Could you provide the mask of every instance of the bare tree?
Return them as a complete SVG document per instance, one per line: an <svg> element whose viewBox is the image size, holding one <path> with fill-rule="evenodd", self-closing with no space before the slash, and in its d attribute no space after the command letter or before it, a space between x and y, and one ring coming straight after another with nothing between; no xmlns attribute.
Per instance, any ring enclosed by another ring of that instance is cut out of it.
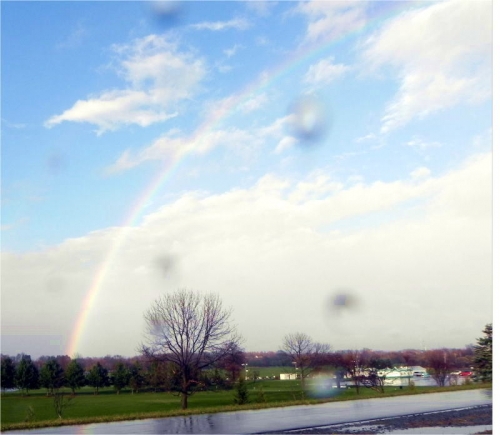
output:
<svg viewBox="0 0 500 435"><path fill-rule="evenodd" d="M246 360L245 355L242 348L236 343L230 343L227 354L217 363L216 367L226 371L230 375L232 384L235 384L240 375L242 367Z"/></svg>
<svg viewBox="0 0 500 435"><path fill-rule="evenodd" d="M448 350L444 349L428 350L425 355L426 364L426 368L430 375L436 382L438 386L444 386L449 377L450 373L456 366L453 356Z"/></svg>
<svg viewBox="0 0 500 435"><path fill-rule="evenodd" d="M366 374L366 370L368 359L368 352L365 350L349 350L341 353L340 356L340 363L347 373L351 381L356 389L357 394L359 394L362 383L363 376Z"/></svg>
<svg viewBox="0 0 500 435"><path fill-rule="evenodd" d="M181 397L181 408L186 410L188 403L188 396L194 393L200 383L198 379L200 371L204 368L212 365L230 353L236 344L241 341L230 321L230 311L223 309L220 298L214 294L202 294L184 289L161 297L155 301L150 309L144 315L147 327L147 341L141 348L142 353L151 360L168 361L175 365L178 376L177 390Z"/></svg>
<svg viewBox="0 0 500 435"><path fill-rule="evenodd" d="M324 344L313 342L312 338L306 334L302 333L294 333L285 336L283 342L283 349L292 359L292 361L300 375L302 389L304 389L305 383L305 377L316 367L320 364L323 356L330 351L330 347L328 344Z"/></svg>
<svg viewBox="0 0 500 435"><path fill-rule="evenodd" d="M64 409L65 409L75 403L71 402L75 396L71 397L64 398L65 393L57 389L53 394L54 394L53 399L53 403L54 409L59 419L62 419Z"/></svg>

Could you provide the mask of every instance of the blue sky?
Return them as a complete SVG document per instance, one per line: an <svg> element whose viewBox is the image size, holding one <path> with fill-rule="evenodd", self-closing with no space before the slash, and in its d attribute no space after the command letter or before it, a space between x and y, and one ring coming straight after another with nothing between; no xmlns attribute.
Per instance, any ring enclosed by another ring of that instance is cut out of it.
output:
<svg viewBox="0 0 500 435"><path fill-rule="evenodd" d="M298 330L339 347L359 346L382 348L415 347L432 335L429 346L457 346L471 343L491 317L491 253L492 45L491 2L444 1L440 2L45 2L2 2L2 352L55 353L66 351L91 282L120 239L120 246L104 278L76 350L83 354L134 353L141 336L142 314L157 296L179 287L218 292L231 307L249 350L278 349L284 334ZM377 340L358 331L349 338L344 334L375 306L390 314L396 306L419 311L421 301L436 294L435 307L413 323L401 328L402 312L392 319L369 315ZM348 291L366 303L324 319L324 307L332 293ZM473 312L459 296L452 314L435 316L449 306L451 288L460 295L477 294ZM120 314L130 318L129 341L116 336ZM290 307L280 324L271 307L287 300ZM176 259L166 275L157 269L164 258ZM268 320L270 326L256 326L251 311ZM48 314L40 324L32 320L36 312ZM116 348L108 350L101 337L106 335ZM304 311L305 293L310 293L310 309ZM275 331L272 337L261 337L268 327ZM60 315L50 320L54 307Z"/></svg>

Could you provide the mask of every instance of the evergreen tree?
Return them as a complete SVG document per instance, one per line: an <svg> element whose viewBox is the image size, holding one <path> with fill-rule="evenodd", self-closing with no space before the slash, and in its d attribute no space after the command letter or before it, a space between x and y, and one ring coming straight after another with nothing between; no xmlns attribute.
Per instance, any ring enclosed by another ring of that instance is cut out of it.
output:
<svg viewBox="0 0 500 435"><path fill-rule="evenodd" d="M126 366L122 363L117 363L115 367L111 377L111 382L116 390L118 395L122 389L128 385L130 380L130 373Z"/></svg>
<svg viewBox="0 0 500 435"><path fill-rule="evenodd" d="M248 403L249 397L248 393L247 384L243 376L240 376L240 377L236 385L236 390L234 400L235 403L239 405L243 404Z"/></svg>
<svg viewBox="0 0 500 435"><path fill-rule="evenodd" d="M141 372L142 372L142 368L138 361L136 361L130 368L129 370L130 374L130 379L129 384L132 390L132 393L137 392L139 392L139 389L144 385L145 381L145 379Z"/></svg>
<svg viewBox="0 0 500 435"><path fill-rule="evenodd" d="M65 373L66 385L71 388L73 395L75 394L75 390L78 389L86 384L86 380L84 375L84 371L83 367L79 364L77 360L72 360L69 364L67 368Z"/></svg>
<svg viewBox="0 0 500 435"><path fill-rule="evenodd" d="M94 394L98 394L99 388L109 385L108 371L99 363L93 366L88 374L87 379L88 384L94 388Z"/></svg>
<svg viewBox="0 0 500 435"><path fill-rule="evenodd" d="M40 371L40 382L41 386L47 389L47 395L54 393L54 389L58 389L63 386L64 382L64 371L55 358L49 358L45 364L42 367Z"/></svg>
<svg viewBox="0 0 500 435"><path fill-rule="evenodd" d="M28 395L30 389L35 389L39 387L39 375L38 370L32 361L30 355L22 355L17 367L15 377L15 383L18 388L22 390Z"/></svg>
<svg viewBox="0 0 500 435"><path fill-rule="evenodd" d="M474 374L474 379L484 382L492 382L492 340L493 342L492 333L492 324L487 324L482 332L486 335L477 340L478 344L474 348L474 359L473 364L475 373Z"/></svg>
<svg viewBox="0 0 500 435"><path fill-rule="evenodd" d="M11 389L15 387L15 372L16 372L14 363L10 357L6 357L1 360L1 389Z"/></svg>

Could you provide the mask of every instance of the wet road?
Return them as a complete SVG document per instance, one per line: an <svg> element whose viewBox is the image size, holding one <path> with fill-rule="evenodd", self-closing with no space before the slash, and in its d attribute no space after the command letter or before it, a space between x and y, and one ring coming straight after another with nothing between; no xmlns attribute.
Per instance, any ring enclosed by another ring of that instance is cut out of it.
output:
<svg viewBox="0 0 500 435"><path fill-rule="evenodd" d="M242 411L181 417L175 417L132 421L51 428L11 433L80 434L163 434L168 433L201 434L237 434L262 433L349 422L417 413L458 408L492 403L491 391L483 390L427 394L377 399L367 399L306 406L298 406L250 411Z"/></svg>

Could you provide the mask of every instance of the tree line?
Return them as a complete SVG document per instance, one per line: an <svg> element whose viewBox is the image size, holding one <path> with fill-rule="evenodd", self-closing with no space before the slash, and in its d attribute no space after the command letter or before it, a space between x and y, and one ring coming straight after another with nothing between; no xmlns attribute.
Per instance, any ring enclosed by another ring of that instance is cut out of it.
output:
<svg viewBox="0 0 500 435"><path fill-rule="evenodd" d="M94 388L94 394L98 394L100 389L104 387L113 387L118 395L124 389L128 389L132 394L141 391L149 391L160 392L165 391L174 392L180 390L180 373L176 366L170 363L155 361L149 363L137 359L132 363L126 360L115 362L111 365L111 369L106 368L101 362L96 362L86 371L84 363L78 359L71 359L65 356L64 360L68 360L65 370L56 357L42 357L36 361L32 360L30 355L21 354L14 358L9 356L2 356L1 365L1 389L18 389L28 396L30 390L45 388L48 396L53 395L60 389L64 387L71 389L73 396L81 387L88 386ZM215 390L230 389L237 380L241 367L237 367L229 360L221 364L192 376L198 384L198 390ZM106 358L106 366L110 366L110 358Z"/></svg>
<svg viewBox="0 0 500 435"><path fill-rule="evenodd" d="M36 365L28 355L19 355L14 359L2 356L2 388L18 388L28 393L30 389L45 387L49 395L63 386L70 387L74 393L85 384L93 387L96 395L102 387L113 385L118 395L126 387L133 393L147 388L153 391L169 391L180 396L182 409L188 408L188 396L203 390L233 388L243 391L245 378L242 374L243 368L249 365L256 367L268 365L294 368L304 388L306 378L324 367L335 368L337 381L346 375L353 381L357 391L362 386L384 390L377 371L397 365L411 366L420 365L426 368L439 385L444 385L453 370L468 369L474 366L476 380L487 382L492 380L492 325L487 325L483 331L485 336L479 339L477 346L469 346L464 349L436 349L428 351L405 350L398 352L378 352L367 349L338 351L334 352L328 344L315 342L309 335L300 332L285 335L281 351L262 353L244 353L242 346L242 339L231 322L231 311L223 308L220 298L215 294L203 294L183 289L160 297L144 315L147 340L139 345L141 356L127 360L120 357L106 357L97 362L91 359L62 357L41 357Z"/></svg>

